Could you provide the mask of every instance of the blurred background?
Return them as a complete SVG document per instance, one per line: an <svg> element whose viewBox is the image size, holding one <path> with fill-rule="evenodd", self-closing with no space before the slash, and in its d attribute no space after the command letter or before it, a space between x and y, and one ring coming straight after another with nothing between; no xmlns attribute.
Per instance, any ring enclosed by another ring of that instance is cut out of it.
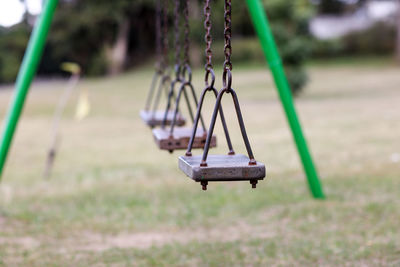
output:
<svg viewBox="0 0 400 267"><path fill-rule="evenodd" d="M233 85L239 96L250 140L257 160L267 165L267 178L253 191L248 183L211 183L207 192L177 169L177 158L184 152L176 151L173 155L157 149L150 129L140 120L139 111L143 109L154 71L155 53L155 0L60 0L37 76L28 97L0 185L0 266L390 266L400 266L400 29L400 13L399 0L263 0L295 97L295 104L327 197L323 202L312 199L297 151L277 93L247 11L246 0L233 0ZM4 118L13 93L14 82L33 26L42 8L42 0L0 0L0 118ZM63 62L76 62L82 67L82 77L66 105L60 125L57 155L50 178L43 177L51 136L54 112L68 85L69 74L60 68ZM190 10L191 38L190 55L193 68L193 82L198 93L204 86L204 56L203 1L192 0ZM214 0L212 6L214 66L220 88L223 57L223 0ZM237 153L245 153L232 103L227 97L223 107ZM219 146L210 153L226 153L221 126L216 126ZM203 116L208 124L213 104L211 96L205 103ZM170 32L170 62L173 62L173 33ZM170 0L169 17L170 30L173 24L172 0ZM76 116L82 106L85 116Z"/></svg>
<svg viewBox="0 0 400 267"><path fill-rule="evenodd" d="M398 17L398 0L304 0L288 1L272 0L265 2L265 7L272 23L273 30L294 91L300 90L306 82L307 77L302 65L310 59L319 60L329 60L333 58L386 56L400 59L400 46L397 32L400 25ZM152 61L154 57L154 46L155 10L153 1L123 1L79 1L61 1L51 31L50 36L39 71L39 76L52 76L61 74L59 66L64 61L78 62L82 67L85 75L94 76L117 74ZM0 49L8 52L0 54L0 83L14 82L32 26L41 10L42 0L9 0L1 2L0 41ZM242 1L233 1L235 6L233 23L235 47L234 60L239 63L264 62L262 52L255 37L248 13L243 11L246 4ZM191 10L192 63L196 66L203 64L203 26L202 1L192 1ZM214 51L216 63L223 60L223 22L221 18L223 10L223 1L215 0L213 10L213 34L215 41ZM170 3L170 20L172 28L172 3ZM117 55L123 54L122 61ZM124 50L115 53L117 49Z"/></svg>

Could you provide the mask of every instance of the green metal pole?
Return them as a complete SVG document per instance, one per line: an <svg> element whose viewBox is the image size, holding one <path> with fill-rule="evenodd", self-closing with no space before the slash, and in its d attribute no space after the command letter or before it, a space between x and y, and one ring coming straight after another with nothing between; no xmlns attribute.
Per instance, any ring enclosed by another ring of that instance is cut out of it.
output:
<svg viewBox="0 0 400 267"><path fill-rule="evenodd" d="M57 6L58 0L46 0L41 16L39 17L31 35L31 37L21 66L18 75L15 88L15 92L4 123L3 130L0 141L0 180L1 178L8 153L19 119L21 112L23 108L27 93L30 87L32 81L35 75L40 61L47 37L49 29L51 25L53 15Z"/></svg>
<svg viewBox="0 0 400 267"><path fill-rule="evenodd" d="M247 0L247 4L257 33L259 37L265 56L269 65L279 93L280 98L282 103L298 149L300 156L308 181L310 189L314 197L321 199L325 197L312 159L296 113L290 88L288 81L286 77L280 56L270 28L269 23L262 4L260 0Z"/></svg>

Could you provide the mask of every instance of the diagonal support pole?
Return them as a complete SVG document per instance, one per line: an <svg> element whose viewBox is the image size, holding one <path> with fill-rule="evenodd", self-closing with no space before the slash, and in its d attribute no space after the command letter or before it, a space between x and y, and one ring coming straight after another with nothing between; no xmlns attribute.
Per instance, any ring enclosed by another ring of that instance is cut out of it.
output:
<svg viewBox="0 0 400 267"><path fill-rule="evenodd" d="M0 180L3 173L4 167L14 134L23 108L27 93L28 92L33 79L36 73L44 48L48 33L56 7L58 3L58 0L46 0L42 13L38 19L31 35L29 43L25 53L23 61L19 71L16 83L14 96L8 111L3 128L3 130L0 141Z"/></svg>
<svg viewBox="0 0 400 267"><path fill-rule="evenodd" d="M263 6L260 0L246 0L252 20L260 41L266 58L271 70L278 92L286 114L303 165L311 192L314 198L321 199L325 198L321 184L304 136L302 130L301 126L296 113L290 88L274 38Z"/></svg>

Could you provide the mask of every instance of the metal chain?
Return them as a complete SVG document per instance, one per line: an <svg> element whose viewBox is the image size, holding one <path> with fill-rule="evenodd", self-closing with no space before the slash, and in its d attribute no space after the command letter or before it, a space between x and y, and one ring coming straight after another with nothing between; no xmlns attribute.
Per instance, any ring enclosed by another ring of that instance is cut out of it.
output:
<svg viewBox="0 0 400 267"><path fill-rule="evenodd" d="M184 5L183 11L184 15L184 63L187 67L190 63L190 57L189 53L190 47L190 35L189 16L189 0L185 0Z"/></svg>
<svg viewBox="0 0 400 267"><path fill-rule="evenodd" d="M165 68L167 68L169 64L169 60L168 53L169 49L168 30L168 0L163 0L162 11L163 16L162 17L162 36L163 42L162 44L163 56L162 66Z"/></svg>
<svg viewBox="0 0 400 267"><path fill-rule="evenodd" d="M212 60L212 51L211 47L212 43L211 28L212 28L211 17L211 10L210 1L212 0L205 0L205 4L204 11L205 16L204 27L206 31L205 37L206 47L205 51L206 57L206 63L205 67L206 73L213 69Z"/></svg>
<svg viewBox="0 0 400 267"><path fill-rule="evenodd" d="M175 0L174 15L175 19L174 23L175 33L175 61L176 67L179 67L181 62L180 57L181 50L180 37L180 31L179 27L180 17L179 11L180 7L180 0Z"/></svg>
<svg viewBox="0 0 400 267"><path fill-rule="evenodd" d="M232 70L231 56L232 52L231 40L232 34L232 24L231 20L232 8L231 0L225 0L225 15L224 13L225 21L225 28L224 33L225 43L224 50L225 58L224 67L224 71L231 70Z"/></svg>
<svg viewBox="0 0 400 267"><path fill-rule="evenodd" d="M158 67L156 68L161 69L162 61L162 41L161 18L162 14L161 8L161 4L160 0L156 0L156 6L155 10L156 14L156 20L155 24L156 30L156 37L155 39L156 43L156 47L157 63Z"/></svg>

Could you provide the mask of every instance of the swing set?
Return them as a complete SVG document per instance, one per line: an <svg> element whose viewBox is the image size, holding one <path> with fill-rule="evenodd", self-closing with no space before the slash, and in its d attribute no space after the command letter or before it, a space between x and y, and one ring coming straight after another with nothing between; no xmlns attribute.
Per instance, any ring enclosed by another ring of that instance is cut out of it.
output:
<svg viewBox="0 0 400 267"><path fill-rule="evenodd" d="M140 113L142 120L153 129L153 136L159 148L171 152L175 150L186 150L185 155L179 157L179 168L189 177L202 185L203 190L207 190L208 182L249 181L253 188L265 177L265 165L255 159L246 130L237 94L232 87L232 63L231 59L232 49L231 41L232 29L231 15L232 7L231 0L225 0L224 15L225 24L224 35L225 44L224 49L225 58L222 75L223 87L219 92L214 86L216 77L212 64L211 9L210 0L204 0L206 56L205 77L205 87L202 91L199 100L192 84L192 73L189 60L189 0L184 0L181 8L181 0L175 0L174 11L175 53L174 79L172 80L168 57L169 48L168 37L168 8L166 0L156 0L156 39L157 61L156 68L148 94L144 110ZM295 109L290 89L278 51L261 0L246 0L253 23L271 71L305 171L310 190L314 198L323 199L324 194ZM17 79L15 94L7 115L0 141L0 179L25 100L39 63L58 0L47 0L32 33ZM231 95L247 155L236 154L233 148L221 103L224 95ZM227 155L209 155L209 149L217 145L214 129L219 114L228 148ZM216 99L209 127L207 130L202 114L204 98L208 92L212 92ZM182 97L186 103L189 116L193 125L185 128L187 122L180 109L180 101ZM166 109L159 107L164 92L166 99ZM202 155L192 155L192 149L203 149ZM181 38L182 31L185 38L182 43Z"/></svg>

